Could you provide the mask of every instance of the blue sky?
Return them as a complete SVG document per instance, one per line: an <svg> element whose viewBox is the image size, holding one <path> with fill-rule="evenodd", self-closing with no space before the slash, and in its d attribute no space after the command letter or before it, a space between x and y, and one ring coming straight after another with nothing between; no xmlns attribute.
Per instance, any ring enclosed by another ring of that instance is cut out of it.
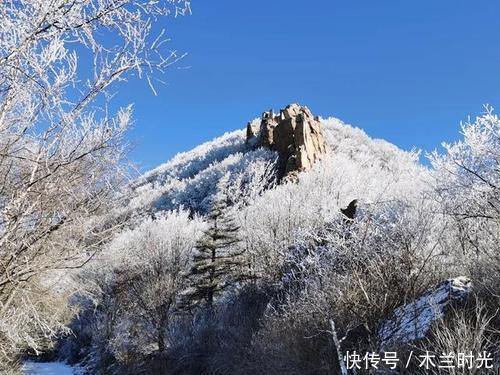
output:
<svg viewBox="0 0 500 375"><path fill-rule="evenodd" d="M152 95L145 82L131 81L119 98L120 102L135 102L135 125L129 136L135 146L130 157L144 170L162 163L178 152L187 150L222 133L242 127L266 109L282 107L291 102L305 104L316 114L337 117L364 130L372 137L383 138L406 150L415 146L428 151L438 147L443 140L455 140L458 136L460 121L483 112L482 104L489 103L500 108L500 2L496 0L421 0L417 1L331 0L306 1L286 0L192 0L193 16L167 20L164 25L172 39L171 47L188 53L187 57L163 77L167 84L160 86L156 97Z"/></svg>

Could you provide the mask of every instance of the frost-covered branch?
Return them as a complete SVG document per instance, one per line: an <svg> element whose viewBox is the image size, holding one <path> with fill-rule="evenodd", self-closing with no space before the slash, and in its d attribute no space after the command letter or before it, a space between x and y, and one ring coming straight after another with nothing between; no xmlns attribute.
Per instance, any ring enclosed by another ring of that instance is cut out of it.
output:
<svg viewBox="0 0 500 375"><path fill-rule="evenodd" d="M107 209L124 173L120 166L127 148L123 140L124 134L131 121L132 107L128 106L111 113L108 105L113 87L134 74L153 82L156 76L181 56L168 49L164 32L153 33L154 22L168 15L175 16L190 13L189 2L182 0L149 1L143 0L9 0L0 3L0 141L0 351L9 356L19 348L27 346L37 348L40 336L53 334L54 322L49 322L38 308L24 308L38 298L32 292L31 285L45 283L48 271L77 267L91 257L116 225L96 216ZM29 332L24 324L13 324L13 320L34 320Z"/></svg>

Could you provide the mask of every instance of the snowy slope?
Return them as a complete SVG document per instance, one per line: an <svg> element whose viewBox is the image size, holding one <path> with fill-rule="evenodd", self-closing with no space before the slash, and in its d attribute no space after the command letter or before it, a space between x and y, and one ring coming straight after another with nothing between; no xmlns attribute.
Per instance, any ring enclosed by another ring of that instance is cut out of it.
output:
<svg viewBox="0 0 500 375"><path fill-rule="evenodd" d="M183 207L194 212L205 213L210 206L212 197L221 178L228 175L230 180L242 180L247 181L253 178L261 178L258 173L264 173L266 169L276 161L277 154L268 150L260 149L256 150L245 144L245 130L236 130L201 145L190 151L178 154L171 160L146 173L131 184L127 206L130 212L144 211L148 213L160 210L170 210ZM395 177L400 182L407 178L409 174L413 176L418 168L418 153L406 152L385 141L372 139L360 129L347 125L335 118L322 119L324 134L335 162L323 164L324 169L330 168L338 169L337 174L362 170L363 174L368 175L370 170L377 174L382 171ZM420 182L410 178L412 185ZM390 186L383 189L392 189L393 181ZM377 180L378 186L382 186Z"/></svg>
<svg viewBox="0 0 500 375"><path fill-rule="evenodd" d="M57 362L44 363L34 362L27 362L24 367L24 374L27 375L72 375L76 374L73 368L65 364Z"/></svg>
<svg viewBox="0 0 500 375"><path fill-rule="evenodd" d="M262 149L254 150L245 144L244 130L238 130L224 135L201 145L188 152L178 154L170 161L143 175L131 185L131 198L128 204L130 210L134 211L141 210L149 211L153 210L170 210L182 207L197 212L206 212L210 205L212 196L215 191L217 182L228 173L234 181L237 177L248 180L256 170L269 164L273 164L277 157L276 153Z"/></svg>

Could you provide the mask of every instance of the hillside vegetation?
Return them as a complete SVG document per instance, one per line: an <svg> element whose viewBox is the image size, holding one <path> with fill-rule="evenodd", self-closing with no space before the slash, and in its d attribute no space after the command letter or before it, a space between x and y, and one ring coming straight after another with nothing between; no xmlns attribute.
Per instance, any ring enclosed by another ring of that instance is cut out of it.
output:
<svg viewBox="0 0 500 375"><path fill-rule="evenodd" d="M122 220L126 223L94 260L72 277L79 290L70 303L80 311L70 324L73 334L59 339L57 355L95 374L341 374L346 353L397 351L401 358L409 352L457 353L461 351L487 352L499 363L500 210L499 194L500 122L490 109L483 115L462 127L463 139L427 157L430 162L425 167L418 152L406 152L385 141L371 139L363 131L333 118L321 119L322 130L329 149L328 156L293 179L277 179L278 153L247 143L244 131L233 131L184 153L133 181L122 194L120 201L106 216L106 221ZM407 337L392 337L381 328L407 306L448 279L456 278L472 285L472 292L427 321L426 331L416 332L410 326ZM350 204L356 208L354 217L349 219L343 210ZM419 368L417 361L409 371L413 373L433 373Z"/></svg>

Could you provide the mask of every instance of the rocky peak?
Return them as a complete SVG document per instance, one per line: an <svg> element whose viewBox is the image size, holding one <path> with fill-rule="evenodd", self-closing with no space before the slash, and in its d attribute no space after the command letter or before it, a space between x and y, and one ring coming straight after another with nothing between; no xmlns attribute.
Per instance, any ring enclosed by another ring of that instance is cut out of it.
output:
<svg viewBox="0 0 500 375"><path fill-rule="evenodd" d="M247 143L253 143L260 147L265 147L278 152L281 166L281 172L283 176L289 176L301 171L311 168L314 163L324 157L327 152L327 146L321 128L321 123L318 117L313 115L307 107L296 104L290 104L285 108L280 110L280 114L274 114L272 109L262 114L260 125L253 123L247 124Z"/></svg>

